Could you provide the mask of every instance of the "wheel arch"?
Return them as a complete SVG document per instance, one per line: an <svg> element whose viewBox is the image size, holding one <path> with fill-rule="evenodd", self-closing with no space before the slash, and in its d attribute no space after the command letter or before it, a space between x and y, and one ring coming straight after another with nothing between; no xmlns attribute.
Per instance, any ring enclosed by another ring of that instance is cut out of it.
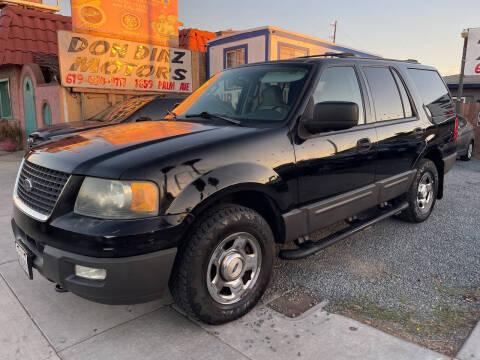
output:
<svg viewBox="0 0 480 360"><path fill-rule="evenodd" d="M233 204L246 207L256 211L267 221L274 235L276 243L285 243L285 225L279 206L265 188L265 185L249 183L231 186L212 195L197 205L190 213L197 218L210 209L223 204Z"/></svg>
<svg viewBox="0 0 480 360"><path fill-rule="evenodd" d="M415 165L416 167L421 159L427 159L432 161L435 165L438 171L439 182L437 195L437 199L442 199L444 194L444 166L443 157L441 152L437 147L432 147L425 152L417 161Z"/></svg>

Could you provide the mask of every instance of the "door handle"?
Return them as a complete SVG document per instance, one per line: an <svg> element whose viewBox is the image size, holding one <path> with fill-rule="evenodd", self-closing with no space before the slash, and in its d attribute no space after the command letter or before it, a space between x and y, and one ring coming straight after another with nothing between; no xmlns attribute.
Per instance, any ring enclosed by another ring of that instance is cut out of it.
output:
<svg viewBox="0 0 480 360"><path fill-rule="evenodd" d="M357 149L360 151L364 152L370 150L372 146L371 140L368 138L363 138L357 141Z"/></svg>
<svg viewBox="0 0 480 360"><path fill-rule="evenodd" d="M424 131L424 129L422 128L415 128L413 131L413 135L417 138L423 137Z"/></svg>

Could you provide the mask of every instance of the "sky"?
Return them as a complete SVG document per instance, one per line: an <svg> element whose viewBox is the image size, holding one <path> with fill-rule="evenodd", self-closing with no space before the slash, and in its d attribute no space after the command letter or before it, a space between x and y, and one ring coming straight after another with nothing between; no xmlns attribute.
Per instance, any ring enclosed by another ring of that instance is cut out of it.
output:
<svg viewBox="0 0 480 360"><path fill-rule="evenodd" d="M332 1L312 0L191 0L179 0L179 19L187 27L195 27L203 30L216 31L229 29L240 30L269 25L331 41L333 30L332 23L338 20L337 43L378 54L384 57L402 59L416 59L425 64L437 67L443 75L459 74L463 42L460 35L463 29L468 28L480 27L480 0L474 0L405 0L401 1L381 0L336 0ZM70 15L70 0L60 0L61 14ZM48 0L44 3L56 3L56 0Z"/></svg>

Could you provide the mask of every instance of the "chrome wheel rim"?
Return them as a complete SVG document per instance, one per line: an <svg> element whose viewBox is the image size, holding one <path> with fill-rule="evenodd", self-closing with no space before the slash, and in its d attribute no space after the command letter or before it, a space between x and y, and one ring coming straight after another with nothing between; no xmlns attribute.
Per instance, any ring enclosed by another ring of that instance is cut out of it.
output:
<svg viewBox="0 0 480 360"><path fill-rule="evenodd" d="M432 174L427 171L422 177L420 181L418 186L417 199L417 203L419 210L423 213L428 213L430 210L433 203L434 197L434 180Z"/></svg>
<svg viewBox="0 0 480 360"><path fill-rule="evenodd" d="M236 303L242 299L255 285L258 279L261 268L262 258L262 254L260 245L257 239L249 233L242 232L230 235L220 242L210 257L207 270L207 288L212 298L217 302L224 305Z"/></svg>
<svg viewBox="0 0 480 360"><path fill-rule="evenodd" d="M467 153L467 157L470 159L472 157L473 153L473 147L471 142L468 147Z"/></svg>

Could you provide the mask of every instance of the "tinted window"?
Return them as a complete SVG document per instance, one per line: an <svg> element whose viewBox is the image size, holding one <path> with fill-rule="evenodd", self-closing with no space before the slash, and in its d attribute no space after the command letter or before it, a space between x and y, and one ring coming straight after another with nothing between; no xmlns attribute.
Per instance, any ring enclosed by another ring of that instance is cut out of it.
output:
<svg viewBox="0 0 480 360"><path fill-rule="evenodd" d="M144 117L149 118L152 120L157 120L165 118L169 111L173 111L176 104L180 104L185 98L159 98L154 100L146 105L137 112L133 118L138 117Z"/></svg>
<svg viewBox="0 0 480 360"><path fill-rule="evenodd" d="M428 109L427 114L432 117L436 121L444 121L448 116L452 116L454 113L453 105L446 87L439 75L436 71L415 69L409 69L409 74L413 80L419 92L424 104Z"/></svg>
<svg viewBox="0 0 480 360"><path fill-rule="evenodd" d="M313 96L315 104L323 102L352 102L357 104L359 108L359 124L364 124L365 122L362 97L357 77L353 68L351 67L331 67L324 70L318 84Z"/></svg>
<svg viewBox="0 0 480 360"><path fill-rule="evenodd" d="M376 121L383 121L404 118L404 112L402 102L399 91L392 74L388 68L376 67L365 67L364 70L369 85L372 93L376 114Z"/></svg>
<svg viewBox="0 0 480 360"><path fill-rule="evenodd" d="M408 118L413 116L413 113L411 103L404 85L399 75L396 70L392 70L392 72L396 81L398 88L400 92L404 109L404 117Z"/></svg>
<svg viewBox="0 0 480 360"><path fill-rule="evenodd" d="M145 96L143 97L139 97L133 98L123 102L118 103L97 114L88 120L93 120L107 122L122 122L126 120L138 110L155 99L155 96Z"/></svg>

